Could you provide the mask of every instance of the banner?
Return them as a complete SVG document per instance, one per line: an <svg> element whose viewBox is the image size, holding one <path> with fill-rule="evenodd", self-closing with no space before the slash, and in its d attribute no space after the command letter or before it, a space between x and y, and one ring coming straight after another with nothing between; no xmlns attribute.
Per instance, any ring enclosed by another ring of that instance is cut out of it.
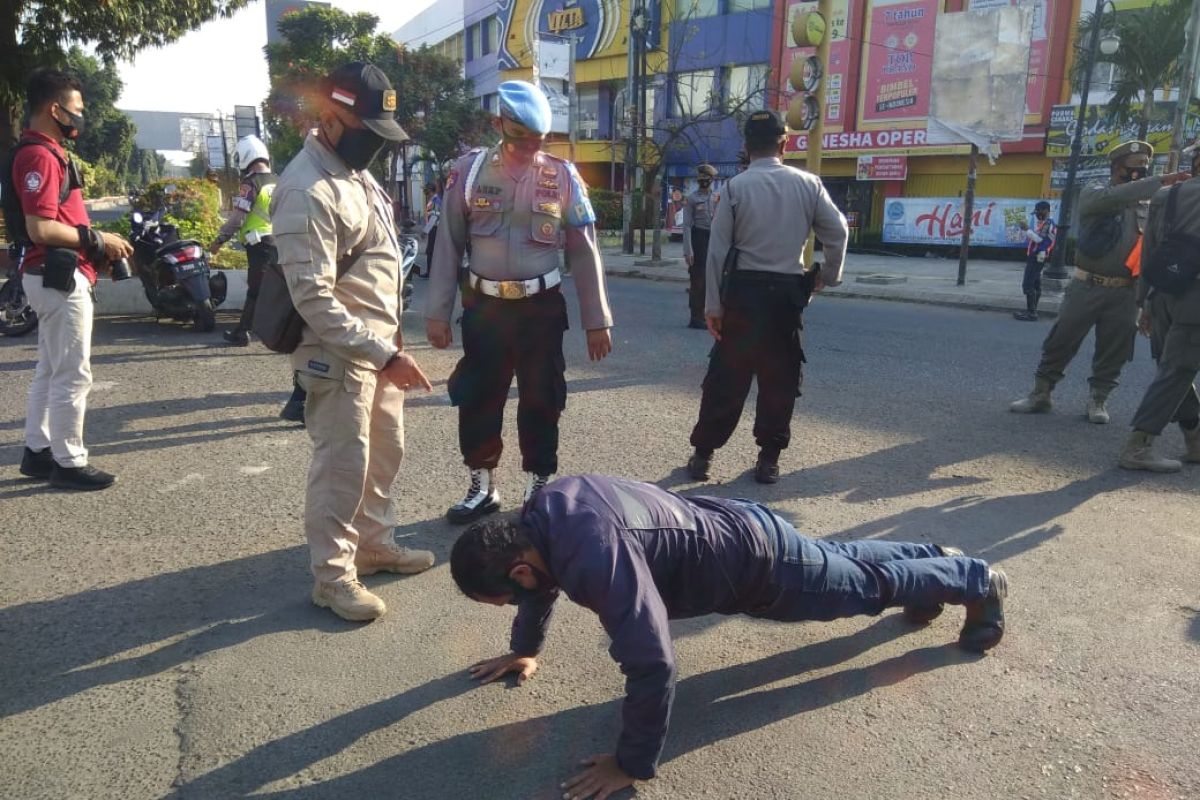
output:
<svg viewBox="0 0 1200 800"><path fill-rule="evenodd" d="M851 52L851 42L848 36L852 10L849 0L833 0L831 20L827 20L827 29L830 42L828 63L825 67L825 120L826 130L843 130L851 113L854 91L849 61ZM786 109L789 101L796 93L790 85L788 80L793 62L816 54L817 48L796 47L791 34L791 23L799 13L817 10L818 3L811 0L800 0L789 4L784 34L784 47L780 70L781 90L781 108Z"/></svg>
<svg viewBox="0 0 1200 800"><path fill-rule="evenodd" d="M962 198L890 198L885 201L882 240L887 243L946 245L960 245L963 231ZM971 239L971 244L977 246L1024 248L1027 241L1019 223L1033 224L1036 199L992 198L977 198L975 200ZM1059 205L1058 200L1051 200L1051 218L1057 220Z"/></svg>
<svg viewBox="0 0 1200 800"><path fill-rule="evenodd" d="M864 124L924 119L929 110L929 86L931 78L936 19L941 7L941 0L874 0L871 6L864 35L862 95L859 99L859 123Z"/></svg>
<svg viewBox="0 0 1200 800"><path fill-rule="evenodd" d="M907 178L907 156L859 156L857 160L856 179L861 181L868 180L895 180L902 181Z"/></svg>
<svg viewBox="0 0 1200 800"><path fill-rule="evenodd" d="M969 0L968 10L979 10L1018 5L1031 5L1034 13L1025 105L1026 123L1035 124L1041 121L1043 103L1047 92L1050 45L1055 14L1059 0Z"/></svg>
<svg viewBox="0 0 1200 800"><path fill-rule="evenodd" d="M948 155L969 152L969 145L931 145L928 141L926 128L922 122L920 127L896 127L880 130L850 131L823 134L823 148L828 153L835 152L839 155L873 155L882 150L889 151L893 155ZM784 148L785 154L807 152L808 134L794 134L787 137Z"/></svg>
<svg viewBox="0 0 1200 800"><path fill-rule="evenodd" d="M1089 105L1083 134L1081 155L1086 156L1103 156L1121 142L1138 138L1139 122L1136 118L1123 125L1110 115L1104 105ZM1068 157L1077 122L1078 105L1055 105L1052 111L1045 152L1048 157ZM1170 148L1173 120L1176 105L1175 101L1158 101L1154 105L1146 139L1157 153L1166 153ZM1195 140L1200 124L1197 114L1200 109L1194 101L1185 126L1184 143ZM1135 116L1140 113L1141 103L1135 103L1132 108Z"/></svg>

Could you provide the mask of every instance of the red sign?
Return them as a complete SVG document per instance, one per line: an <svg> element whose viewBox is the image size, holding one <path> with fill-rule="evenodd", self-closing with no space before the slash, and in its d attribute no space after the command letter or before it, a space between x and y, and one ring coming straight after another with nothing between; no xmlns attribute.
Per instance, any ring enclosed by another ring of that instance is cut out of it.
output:
<svg viewBox="0 0 1200 800"><path fill-rule="evenodd" d="M933 50L937 16L941 7L941 0L873 0L863 39L869 44L864 50L862 93L860 98L859 123L879 123L926 118L928 114Z"/></svg>
<svg viewBox="0 0 1200 800"><path fill-rule="evenodd" d="M905 180L907 176L907 156L859 156L857 162L856 180Z"/></svg>

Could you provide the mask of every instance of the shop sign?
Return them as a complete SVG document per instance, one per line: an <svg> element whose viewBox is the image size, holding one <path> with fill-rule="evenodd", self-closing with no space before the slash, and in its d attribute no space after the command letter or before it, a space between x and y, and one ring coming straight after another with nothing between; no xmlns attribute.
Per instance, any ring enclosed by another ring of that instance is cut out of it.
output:
<svg viewBox="0 0 1200 800"><path fill-rule="evenodd" d="M857 160L856 178L861 181L884 180L905 180L907 176L907 156L859 156Z"/></svg>
<svg viewBox="0 0 1200 800"><path fill-rule="evenodd" d="M1123 124L1108 113L1105 105L1089 105L1082 138L1082 156L1104 156L1111 149L1122 142L1138 138L1140 103L1134 103L1133 108L1134 118ZM1059 105L1053 107L1046 143L1046 155L1052 157L1067 157L1070 153L1072 140L1077 126L1078 105ZM1154 105L1146 139L1160 154L1170 150L1173 120L1176 105L1175 101L1158 101ZM1195 113L1200 109L1194 102L1185 129L1185 141L1193 140L1200 125Z"/></svg>
<svg viewBox="0 0 1200 800"><path fill-rule="evenodd" d="M503 0L497 4L497 15L501 30L498 60L501 69L516 69L527 65L535 43L544 34L551 36L571 36L576 41L576 60L606 57L626 52L626 40L622 37L622 0L531 0L518 15L516 0ZM660 0L650 0L647 6L649 25L647 40L652 49L658 47L659 12Z"/></svg>
<svg viewBox="0 0 1200 800"><path fill-rule="evenodd" d="M833 0L831 16L827 23L827 35L830 41L828 62L825 66L825 123L830 129L839 130L845 126L853 102L852 77L850 66L851 42L848 35L853 9L849 0ZM818 3L810 0L789 3L787 21L784 32L784 47L780 72L782 108L786 108L795 91L789 84L788 79L793 63L816 54L817 47L798 47L791 34L792 21L802 13L817 11Z"/></svg>
<svg viewBox="0 0 1200 800"><path fill-rule="evenodd" d="M874 0L868 16L864 40L869 43L864 53L862 95L859 100L859 123L884 123L906 120L924 119L928 115L936 20L941 7L941 0Z"/></svg>
<svg viewBox="0 0 1200 800"><path fill-rule="evenodd" d="M963 231L962 198L890 198L885 201L882 240L887 243L954 245L960 243ZM1036 199L992 198L975 198L971 243L981 246L1023 248L1027 240L1019 223L1033 224ZM1057 200L1051 200L1051 216L1056 219L1059 211Z"/></svg>
<svg viewBox="0 0 1200 800"><path fill-rule="evenodd" d="M849 131L823 134L823 149L828 153L840 155L873 155L878 151L895 151L893 155L909 154L913 151L924 155L965 153L968 149L962 145L932 145L928 142L926 130L923 123L921 127L893 128L885 130ZM785 142L785 153L802 153L808 150L808 134L795 134L788 136Z"/></svg>

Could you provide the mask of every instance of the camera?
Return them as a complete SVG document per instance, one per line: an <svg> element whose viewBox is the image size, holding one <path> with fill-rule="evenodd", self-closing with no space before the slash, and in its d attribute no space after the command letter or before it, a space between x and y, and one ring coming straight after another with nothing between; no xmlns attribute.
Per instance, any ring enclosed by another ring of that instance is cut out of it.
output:
<svg viewBox="0 0 1200 800"><path fill-rule="evenodd" d="M127 258L119 258L111 263L111 278L114 282L128 279L132 277L131 269Z"/></svg>

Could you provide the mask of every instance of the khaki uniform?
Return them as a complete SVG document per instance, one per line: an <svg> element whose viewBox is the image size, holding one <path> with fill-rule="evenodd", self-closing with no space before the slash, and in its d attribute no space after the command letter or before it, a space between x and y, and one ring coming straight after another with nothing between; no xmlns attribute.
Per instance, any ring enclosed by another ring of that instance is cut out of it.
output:
<svg viewBox="0 0 1200 800"><path fill-rule="evenodd" d="M389 199L368 172L352 172L312 134L280 178L271 203L272 224L280 261L292 299L306 324L300 345L291 357L299 382L308 391L306 423L314 449L308 480L305 522L313 573L320 582L355 578L355 550L373 550L390 541L393 527L390 491L403 455L403 392L377 373L400 349L401 284L399 251ZM349 268L337 279L339 261Z"/></svg>
<svg viewBox="0 0 1200 800"><path fill-rule="evenodd" d="M1106 397L1117 385L1121 369L1132 357L1136 332L1137 307L1135 282L1125 263L1144 225L1148 199L1162 186L1161 177L1148 177L1124 184L1091 186L1082 191L1079 198L1080 240L1084 242L1103 221L1120 214L1120 234L1115 244L1100 256L1089 256L1077 245L1077 262L1080 270L1065 291L1057 320L1043 343L1043 355L1035 374L1053 387L1064 377L1066 367L1074 357L1091 329L1096 328L1096 344L1089 383L1095 396Z"/></svg>
<svg viewBox="0 0 1200 800"><path fill-rule="evenodd" d="M1200 281L1196 281L1184 294L1177 295L1146 289L1152 322L1152 351L1159 365L1157 374L1145 393L1133 420L1133 429L1159 436L1170 421L1191 422L1200 417L1200 401L1194 383L1200 364ZM1191 179L1179 187L1174 225L1175 230L1200 237L1200 179ZM1143 250L1147 255L1165 236L1165 211L1169 188L1163 188L1152 198Z"/></svg>

